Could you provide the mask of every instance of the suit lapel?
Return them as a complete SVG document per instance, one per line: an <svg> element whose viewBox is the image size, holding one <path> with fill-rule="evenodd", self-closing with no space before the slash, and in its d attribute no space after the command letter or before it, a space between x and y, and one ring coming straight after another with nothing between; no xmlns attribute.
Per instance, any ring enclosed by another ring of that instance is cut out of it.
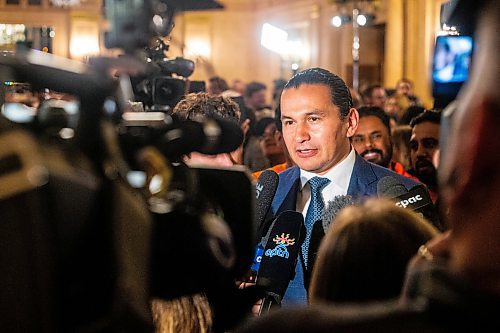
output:
<svg viewBox="0 0 500 333"><path fill-rule="evenodd" d="M298 167L294 166L280 174L280 178L277 190L273 201L272 208L275 217L282 212L286 210L296 210L296 204L297 194L300 189L300 171Z"/></svg>
<svg viewBox="0 0 500 333"><path fill-rule="evenodd" d="M355 197L368 196L373 195L377 193L376 188L376 183L378 179L373 170L370 163L366 162L362 157L356 154L355 162L348 189L347 194Z"/></svg>

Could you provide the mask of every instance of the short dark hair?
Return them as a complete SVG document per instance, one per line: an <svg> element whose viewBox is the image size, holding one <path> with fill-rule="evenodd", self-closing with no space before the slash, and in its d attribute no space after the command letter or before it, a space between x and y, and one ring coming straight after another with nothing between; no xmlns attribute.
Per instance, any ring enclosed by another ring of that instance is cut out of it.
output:
<svg viewBox="0 0 500 333"><path fill-rule="evenodd" d="M262 83L253 81L255 82L251 82L246 85L245 94L246 97L250 97L251 96L255 93L259 91L267 89L266 85Z"/></svg>
<svg viewBox="0 0 500 333"><path fill-rule="evenodd" d="M420 124L426 122L430 122L436 124L440 124L441 120L441 111L433 110L425 110L425 111L411 120L410 125L413 128L415 125Z"/></svg>
<svg viewBox="0 0 500 333"><path fill-rule="evenodd" d="M403 125L405 125L410 124L411 120L421 114L425 111L425 108L421 106L415 105L413 105L408 107L401 117L398 123L398 124Z"/></svg>
<svg viewBox="0 0 500 333"><path fill-rule="evenodd" d="M331 99L332 103L339 108L341 121L345 119L349 113L349 111L353 106L353 101L349 89L343 80L338 76L325 69L319 68L309 68L294 75L287 83L284 88L284 90L299 87L306 84L318 84L326 86L330 89Z"/></svg>
<svg viewBox="0 0 500 333"><path fill-rule="evenodd" d="M381 121L387 129L390 135L391 131L390 124L390 118L384 111L384 110L378 107L374 106L363 106L358 109L359 117L360 119L364 117L370 116L374 116L380 119Z"/></svg>

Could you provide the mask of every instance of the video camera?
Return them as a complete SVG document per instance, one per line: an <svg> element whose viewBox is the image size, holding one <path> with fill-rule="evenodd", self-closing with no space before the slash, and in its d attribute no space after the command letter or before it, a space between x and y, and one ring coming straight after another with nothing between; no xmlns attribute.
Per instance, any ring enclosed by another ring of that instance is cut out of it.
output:
<svg viewBox="0 0 500 333"><path fill-rule="evenodd" d="M232 151L238 144L231 133L241 136L238 125L219 119L205 119L198 122L182 121L165 112L129 112L128 103L132 96L128 74L147 67L139 55L144 54L145 43L159 38L158 31L169 34L175 12L206 4L209 9L218 5L213 1L110 1L105 1L105 12L113 28L106 36L106 46L123 48L125 56L115 59L99 59L83 64L32 50L22 50L15 54L5 54L0 57L0 82L28 82L34 91L55 91L74 96L79 108L77 118L68 117L64 104L50 103L42 114L39 108L28 125L15 124L0 114L0 242L5 247L0 256L2 265L0 307L2 314L0 325L8 332L51 331L109 331L132 332L151 330L150 301L152 297L170 299L195 293L205 293L215 313L213 331L226 331L244 317L257 298L251 289L238 291L234 281L246 274L253 257L253 188L246 171L239 169L216 169L190 168L181 163L180 156L195 151L213 154ZM189 63L181 59L166 61L161 58L166 46L160 43L146 54L154 60L162 76L146 75L150 79L153 104L173 104L170 94L163 94L164 87L172 87L173 74L188 74ZM143 182L135 187L128 181L133 173L141 175ZM72 135L63 138L61 129L73 129ZM116 69L120 76L102 75ZM49 123L53 135L46 136ZM0 94L2 105L5 95Z"/></svg>

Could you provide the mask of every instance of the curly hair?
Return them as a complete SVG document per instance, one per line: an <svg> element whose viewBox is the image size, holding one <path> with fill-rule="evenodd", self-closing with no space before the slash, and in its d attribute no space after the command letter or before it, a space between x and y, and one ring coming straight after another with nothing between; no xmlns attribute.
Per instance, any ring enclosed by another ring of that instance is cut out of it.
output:
<svg viewBox="0 0 500 333"><path fill-rule="evenodd" d="M237 122L240 117L240 110L238 104L233 101L229 98L220 96L211 96L204 92L197 93L192 93L185 96L175 107L172 112L181 119L186 120L195 120L201 117L217 117L231 119Z"/></svg>

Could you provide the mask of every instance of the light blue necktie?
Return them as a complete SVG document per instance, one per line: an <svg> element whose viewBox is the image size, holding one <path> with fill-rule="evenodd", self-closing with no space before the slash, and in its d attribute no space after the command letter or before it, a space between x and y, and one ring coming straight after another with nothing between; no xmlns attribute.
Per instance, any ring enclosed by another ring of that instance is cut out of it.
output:
<svg viewBox="0 0 500 333"><path fill-rule="evenodd" d="M305 266L308 267L308 250L313 226L316 221L321 220L323 212L325 205L321 193L322 189L328 184L330 183L330 179L319 177L312 177L309 181L311 191L311 198L309 206L306 215L305 219L306 235L305 239L302 245L302 256L304 260Z"/></svg>

